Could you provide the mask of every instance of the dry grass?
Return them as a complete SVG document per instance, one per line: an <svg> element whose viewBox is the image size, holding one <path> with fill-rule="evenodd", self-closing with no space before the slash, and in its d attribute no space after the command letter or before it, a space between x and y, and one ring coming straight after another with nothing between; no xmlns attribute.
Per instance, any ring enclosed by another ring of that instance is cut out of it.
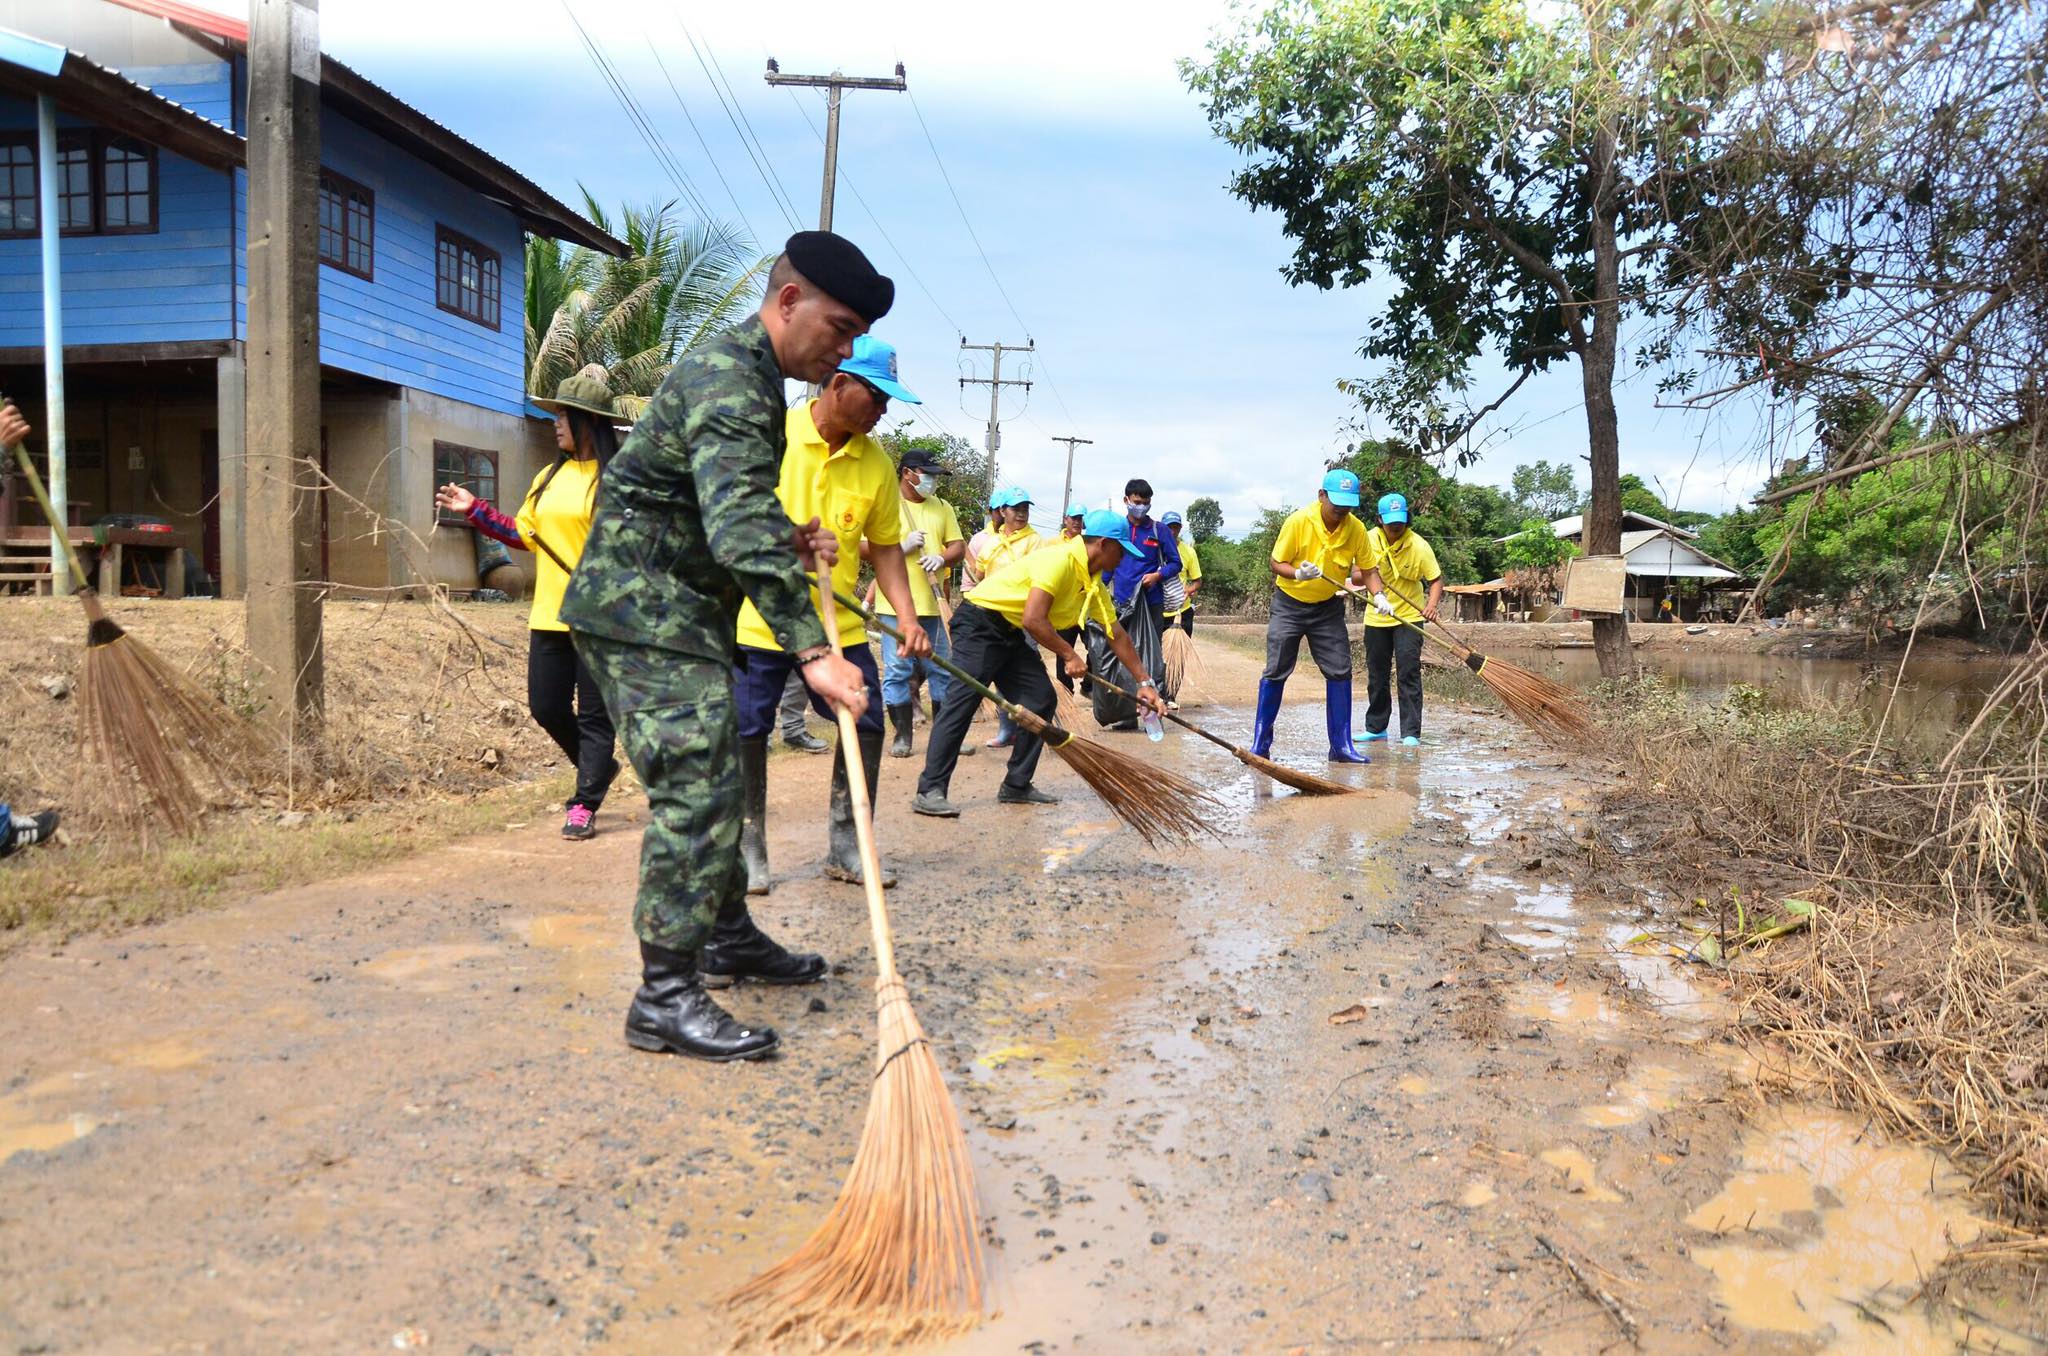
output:
<svg viewBox="0 0 2048 1356"><path fill-rule="evenodd" d="M1610 818L1638 811L1629 853L1689 895L1726 895L1731 874L1742 878L1752 899L1798 892L1818 905L1812 926L1749 957L1737 967L1748 1029L1768 1033L1840 1103L1872 1112L1893 1132L1947 1148L2017 1226L2048 1230L2048 922L2041 913L2048 858L2042 823L2041 730L2048 729L2047 670L2037 653L2019 674L2003 712L1965 738L1943 766L1869 748L1861 724L1830 708L1777 711L1758 693L1738 689L1719 707L1698 710L1658 683L1633 684L1609 700L1616 748L1637 773L1638 789L1610 799ZM2023 1242L2044 1260L2048 1242ZM2011 1240L1992 1246L2016 1256Z"/></svg>
<svg viewBox="0 0 2048 1356"><path fill-rule="evenodd" d="M522 605L457 605L468 634L426 604L331 602L326 607L327 727L319 748L299 750L289 772L260 792L209 810L199 833L148 852L104 788L78 775L83 693L68 690L81 674L79 611L71 600L12 598L0 602L0 799L22 809L61 808L68 842L11 858L0 871L0 948L32 935L126 925L175 914L235 890L280 886L382 860L504 822L534 818L542 801L564 790L561 754L525 713L526 608ZM172 668L241 716L257 710L243 639L243 609L233 602L108 601L109 611Z"/></svg>

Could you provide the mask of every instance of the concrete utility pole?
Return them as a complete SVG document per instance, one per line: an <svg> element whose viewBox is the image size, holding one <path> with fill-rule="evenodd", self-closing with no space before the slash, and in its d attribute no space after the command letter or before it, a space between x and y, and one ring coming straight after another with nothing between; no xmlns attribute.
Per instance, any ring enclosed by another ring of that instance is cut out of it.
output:
<svg viewBox="0 0 2048 1356"><path fill-rule="evenodd" d="M963 336L961 343L962 351L988 351L992 353L991 378L960 378L961 386L980 384L990 386L990 414L985 436L985 448L989 455L990 490L996 486L996 455L1001 445L999 409L1000 392L1003 386L1021 386L1028 390L1032 384L1029 380L1003 379L1001 375L1001 360L1005 352L1035 352L1035 340L1028 339L1025 346L1005 345L1000 342L989 344L969 344Z"/></svg>
<svg viewBox="0 0 2048 1356"><path fill-rule="evenodd" d="M828 89L828 102L822 194L818 230L832 230L835 192L840 111L842 92L848 89L884 90L902 92L907 90L906 72L902 63L896 64L894 77L847 77L836 71L828 75L801 75L781 73L777 62L771 57L767 62L765 81L772 86L800 86Z"/></svg>
<svg viewBox="0 0 2048 1356"><path fill-rule="evenodd" d="M1065 443L1067 447L1066 472L1059 512L1064 516L1072 502L1071 492L1074 451L1076 445L1093 445L1093 440L1069 436L1055 436L1051 440Z"/></svg>
<svg viewBox="0 0 2048 1356"><path fill-rule="evenodd" d="M317 176L320 161L318 0L253 0L250 9L248 140L247 492L243 522L248 575L246 603L248 643L259 664L263 695L288 738L321 719L324 702L321 600L311 587L319 562L317 473L321 408L318 329Z"/></svg>

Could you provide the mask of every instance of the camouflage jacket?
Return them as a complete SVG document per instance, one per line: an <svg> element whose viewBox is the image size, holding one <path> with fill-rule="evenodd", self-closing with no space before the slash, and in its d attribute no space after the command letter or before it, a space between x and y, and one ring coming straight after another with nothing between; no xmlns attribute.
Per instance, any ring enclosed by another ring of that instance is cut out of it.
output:
<svg viewBox="0 0 2048 1356"><path fill-rule="evenodd" d="M591 531L559 612L571 630L727 662L733 658L735 624L743 597L753 599L782 648L792 652L826 643L791 541L791 523L776 494L786 412L782 375L764 326L756 315L692 350L677 363L602 476Z"/></svg>

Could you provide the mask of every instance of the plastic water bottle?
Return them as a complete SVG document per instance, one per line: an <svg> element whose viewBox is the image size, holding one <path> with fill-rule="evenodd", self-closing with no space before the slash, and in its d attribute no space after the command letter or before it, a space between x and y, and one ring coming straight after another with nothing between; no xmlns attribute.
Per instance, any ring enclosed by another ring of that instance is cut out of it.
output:
<svg viewBox="0 0 2048 1356"><path fill-rule="evenodd" d="M1160 716L1148 708L1140 708L1139 723L1149 740L1156 743L1162 741L1164 736L1164 725Z"/></svg>

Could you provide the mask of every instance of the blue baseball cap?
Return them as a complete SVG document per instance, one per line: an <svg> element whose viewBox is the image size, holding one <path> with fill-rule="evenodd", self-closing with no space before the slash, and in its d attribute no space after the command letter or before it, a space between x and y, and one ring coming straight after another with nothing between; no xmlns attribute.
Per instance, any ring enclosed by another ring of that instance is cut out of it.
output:
<svg viewBox="0 0 2048 1356"><path fill-rule="evenodd" d="M1115 539L1129 555L1137 556L1143 554L1132 540L1129 522L1125 514L1105 509L1095 509L1086 511L1083 519L1082 538L1105 537Z"/></svg>
<svg viewBox="0 0 2048 1356"><path fill-rule="evenodd" d="M1323 479L1322 488L1333 505L1355 509L1361 503L1359 478L1355 473L1342 469L1328 471Z"/></svg>
<svg viewBox="0 0 2048 1356"><path fill-rule="evenodd" d="M998 508L1022 505L1030 505L1034 502L1028 492L1019 487L1013 485L1002 487L995 492L990 501L990 508Z"/></svg>
<svg viewBox="0 0 2048 1356"><path fill-rule="evenodd" d="M1184 521L1182 515L1176 511L1167 511L1160 519L1161 526L1183 525Z"/></svg>
<svg viewBox="0 0 2048 1356"><path fill-rule="evenodd" d="M1069 505L1064 516L1069 517L1085 517L1088 511L1087 506L1082 501L1075 501Z"/></svg>
<svg viewBox="0 0 2048 1356"><path fill-rule="evenodd" d="M891 399L921 405L921 400L898 380L898 358L895 346L868 335L862 335L854 340L851 356L840 364L837 370L853 376L880 390Z"/></svg>
<svg viewBox="0 0 2048 1356"><path fill-rule="evenodd" d="M1388 493L1380 498L1377 503L1377 515L1382 523L1408 523L1410 518L1408 503L1403 495L1396 493Z"/></svg>

